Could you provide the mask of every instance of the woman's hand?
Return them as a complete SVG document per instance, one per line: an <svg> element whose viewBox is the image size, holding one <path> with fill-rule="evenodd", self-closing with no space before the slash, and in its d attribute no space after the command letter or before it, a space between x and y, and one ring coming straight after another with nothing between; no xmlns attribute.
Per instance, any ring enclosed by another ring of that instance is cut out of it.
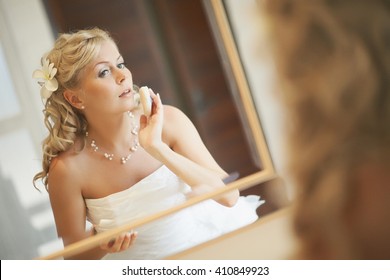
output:
<svg viewBox="0 0 390 280"><path fill-rule="evenodd" d="M135 232L131 231L131 232L122 233L122 234L116 237L116 238L109 241L100 245L100 248L108 252L109 253L115 253L127 250L134 242L135 241L137 236L137 232Z"/></svg>
<svg viewBox="0 0 390 280"><path fill-rule="evenodd" d="M151 89L149 89L153 102L152 107L152 111L151 116L148 117L144 115L141 116L140 121L139 140L140 144L144 149L150 153L157 149L162 143L162 135L163 123L164 115L163 117L164 111L163 106L159 94L156 95Z"/></svg>

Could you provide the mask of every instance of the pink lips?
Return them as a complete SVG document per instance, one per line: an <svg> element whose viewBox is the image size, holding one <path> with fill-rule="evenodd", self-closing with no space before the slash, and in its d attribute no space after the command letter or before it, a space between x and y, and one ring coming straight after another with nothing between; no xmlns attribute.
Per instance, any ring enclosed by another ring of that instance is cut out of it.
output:
<svg viewBox="0 0 390 280"><path fill-rule="evenodd" d="M123 97L128 96L131 92L131 90L129 89L125 91L118 97Z"/></svg>

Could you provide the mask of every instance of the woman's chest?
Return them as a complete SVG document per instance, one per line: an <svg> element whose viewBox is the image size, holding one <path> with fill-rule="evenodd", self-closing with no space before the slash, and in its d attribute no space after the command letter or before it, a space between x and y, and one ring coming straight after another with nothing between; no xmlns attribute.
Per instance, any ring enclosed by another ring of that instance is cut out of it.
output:
<svg viewBox="0 0 390 280"><path fill-rule="evenodd" d="M132 187L134 185L157 170L161 165L161 163L147 156L142 157L134 157L133 161L124 163L111 161L105 159L97 162L91 163L85 172L85 178L82 189L83 197L91 199L102 198L114 193L120 192Z"/></svg>

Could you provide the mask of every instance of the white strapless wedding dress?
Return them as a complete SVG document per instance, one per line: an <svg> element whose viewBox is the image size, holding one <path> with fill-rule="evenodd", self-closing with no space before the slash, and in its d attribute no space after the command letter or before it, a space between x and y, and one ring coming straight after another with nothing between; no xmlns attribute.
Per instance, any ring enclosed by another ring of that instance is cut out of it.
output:
<svg viewBox="0 0 390 280"><path fill-rule="evenodd" d="M160 219L134 229L138 234L134 244L127 251L105 255L104 259L160 259L217 237L223 234L249 224L258 219L256 209L265 201L261 201L259 196L251 195L252 196L241 197L235 206L230 208L223 206L212 200L207 200ZM165 166L161 167L128 189L97 199L86 199L87 213L87 218L96 228L97 232L102 232L137 220L182 203L186 200L185 194L192 190Z"/></svg>

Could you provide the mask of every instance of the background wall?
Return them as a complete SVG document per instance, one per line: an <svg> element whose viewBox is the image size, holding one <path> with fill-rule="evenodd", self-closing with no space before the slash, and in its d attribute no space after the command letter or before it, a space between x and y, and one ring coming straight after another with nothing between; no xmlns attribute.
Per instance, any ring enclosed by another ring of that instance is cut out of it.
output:
<svg viewBox="0 0 390 280"><path fill-rule="evenodd" d="M57 248L60 243L57 238L47 193L42 187L42 192L38 192L32 185L32 178L39 171L40 163L40 144L44 136L44 131L41 111L43 107L40 98L38 85L32 78L32 71L39 67L39 57L52 43L53 39L44 9L39 0L0 0L0 101L0 172L0 259L31 259Z"/></svg>

